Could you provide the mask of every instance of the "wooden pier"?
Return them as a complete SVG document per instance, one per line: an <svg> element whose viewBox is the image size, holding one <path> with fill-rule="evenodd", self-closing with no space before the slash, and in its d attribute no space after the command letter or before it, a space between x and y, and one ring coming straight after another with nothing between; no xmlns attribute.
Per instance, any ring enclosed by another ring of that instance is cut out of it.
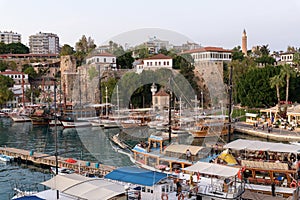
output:
<svg viewBox="0 0 300 200"><path fill-rule="evenodd" d="M27 150L13 148L5 147L0 147L0 154L3 154L9 156L14 157L15 160L23 162L29 164L38 165L43 168L48 167L55 167L56 165L56 161L55 156L50 155L42 153L35 152ZM73 163L66 162L67 158L63 158L65 157L58 156L58 167L63 167L71 169L78 173L91 173L98 174L102 176L105 175L115 169L115 167L101 164L87 161L79 160L76 159L77 162Z"/></svg>

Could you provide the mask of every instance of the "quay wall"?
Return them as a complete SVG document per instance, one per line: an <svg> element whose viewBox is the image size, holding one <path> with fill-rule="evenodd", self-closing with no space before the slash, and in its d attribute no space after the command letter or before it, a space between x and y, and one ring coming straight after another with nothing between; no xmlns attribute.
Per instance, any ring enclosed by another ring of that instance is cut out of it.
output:
<svg viewBox="0 0 300 200"><path fill-rule="evenodd" d="M0 154L2 154L13 157L16 160L20 160L24 162L29 164L31 163L36 165L54 167L56 166L56 160L55 156L50 155L26 150L6 147L0 147ZM115 167L86 161L80 160L75 160L78 162L74 163L69 163L65 161L69 158L63 158L65 157L58 156L58 167L63 167L67 168L72 169L77 172L97 173L101 175L105 175L115 169Z"/></svg>
<svg viewBox="0 0 300 200"><path fill-rule="evenodd" d="M260 130L256 129L256 130L246 127L240 126L235 126L235 131L250 135L268 139L283 142L296 142L300 141L300 133L295 131L277 130L272 129L274 130L270 132L269 132L266 130Z"/></svg>

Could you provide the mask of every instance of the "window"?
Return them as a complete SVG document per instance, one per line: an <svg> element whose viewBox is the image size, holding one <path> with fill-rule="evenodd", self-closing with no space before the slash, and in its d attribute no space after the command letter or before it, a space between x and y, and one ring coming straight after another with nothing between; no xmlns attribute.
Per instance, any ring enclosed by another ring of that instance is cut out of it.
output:
<svg viewBox="0 0 300 200"><path fill-rule="evenodd" d="M164 60L163 65L166 65L166 62Z"/></svg>
<svg viewBox="0 0 300 200"><path fill-rule="evenodd" d="M99 62L99 58L97 58L97 62Z"/></svg>
<svg viewBox="0 0 300 200"><path fill-rule="evenodd" d="M115 58L112 58L112 62L114 63L115 62Z"/></svg>
<svg viewBox="0 0 300 200"><path fill-rule="evenodd" d="M160 67L161 63L160 61L158 65L159 65Z"/></svg>
<svg viewBox="0 0 300 200"><path fill-rule="evenodd" d="M157 66L157 62L155 62L155 66Z"/></svg>
<svg viewBox="0 0 300 200"><path fill-rule="evenodd" d="M149 62L147 62L147 66L149 66Z"/></svg>
<svg viewBox="0 0 300 200"><path fill-rule="evenodd" d="M169 65L169 61L167 61L167 65Z"/></svg>
<svg viewBox="0 0 300 200"><path fill-rule="evenodd" d="M106 62L106 58L104 58L104 64Z"/></svg>

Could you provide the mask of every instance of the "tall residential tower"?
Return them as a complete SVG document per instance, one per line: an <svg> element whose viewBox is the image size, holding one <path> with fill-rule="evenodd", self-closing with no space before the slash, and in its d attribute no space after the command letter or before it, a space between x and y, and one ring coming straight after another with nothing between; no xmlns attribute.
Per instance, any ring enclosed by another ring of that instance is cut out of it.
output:
<svg viewBox="0 0 300 200"><path fill-rule="evenodd" d="M34 54L59 54L59 38L56 34L50 33L44 33L40 32L38 33L30 36L29 39L30 52Z"/></svg>
<svg viewBox="0 0 300 200"><path fill-rule="evenodd" d="M6 44L15 43L20 43L21 41L21 34L16 33L11 31L9 32L6 31L2 32L0 30L0 42L2 42Z"/></svg>

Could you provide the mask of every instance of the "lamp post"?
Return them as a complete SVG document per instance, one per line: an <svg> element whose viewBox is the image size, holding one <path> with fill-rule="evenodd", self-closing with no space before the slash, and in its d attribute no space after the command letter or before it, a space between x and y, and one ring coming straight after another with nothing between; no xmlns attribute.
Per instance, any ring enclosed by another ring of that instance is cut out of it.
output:
<svg viewBox="0 0 300 200"><path fill-rule="evenodd" d="M152 98L153 112L155 110L154 105L155 105L154 102L154 96L157 90L157 87L154 82L151 87L152 97Z"/></svg>
<svg viewBox="0 0 300 200"><path fill-rule="evenodd" d="M105 89L106 97L105 95L106 101L106 117L108 117L108 92L107 85Z"/></svg>
<svg viewBox="0 0 300 200"><path fill-rule="evenodd" d="M101 105L102 101L101 87L101 76L100 65L98 65L98 69L99 77L98 75L99 83L99 102Z"/></svg>
<svg viewBox="0 0 300 200"><path fill-rule="evenodd" d="M204 114L203 105L203 91L201 91L201 105L202 111Z"/></svg>

